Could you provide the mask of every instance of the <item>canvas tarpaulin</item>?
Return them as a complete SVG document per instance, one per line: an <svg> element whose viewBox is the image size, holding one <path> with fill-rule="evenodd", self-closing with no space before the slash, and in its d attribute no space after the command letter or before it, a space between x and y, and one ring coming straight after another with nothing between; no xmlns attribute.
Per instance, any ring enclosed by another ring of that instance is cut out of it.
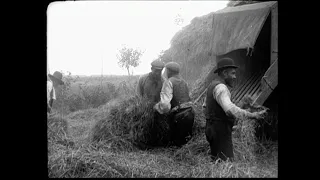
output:
<svg viewBox="0 0 320 180"><path fill-rule="evenodd" d="M217 56L222 55L237 49L244 49L253 48L255 42L264 23L270 12L273 5L278 2L262 2L264 3L259 3L234 7L228 7L218 11L215 13L213 21L213 39L211 43L213 54Z"/></svg>

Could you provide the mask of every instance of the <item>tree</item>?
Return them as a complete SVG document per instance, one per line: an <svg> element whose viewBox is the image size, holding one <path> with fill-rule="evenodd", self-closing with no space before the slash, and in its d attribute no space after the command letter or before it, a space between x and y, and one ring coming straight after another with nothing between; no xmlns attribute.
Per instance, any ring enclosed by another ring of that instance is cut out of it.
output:
<svg viewBox="0 0 320 180"><path fill-rule="evenodd" d="M182 26L184 22L184 20L182 16L180 15L182 14L177 14L174 20L175 24L178 26Z"/></svg>
<svg viewBox="0 0 320 180"><path fill-rule="evenodd" d="M140 50L131 48L124 45L122 45L124 46L120 49L118 54L116 55L118 60L118 65L122 68L123 68L127 69L128 73L129 76L133 74L130 74L130 67L137 67L140 63L140 59L144 52Z"/></svg>

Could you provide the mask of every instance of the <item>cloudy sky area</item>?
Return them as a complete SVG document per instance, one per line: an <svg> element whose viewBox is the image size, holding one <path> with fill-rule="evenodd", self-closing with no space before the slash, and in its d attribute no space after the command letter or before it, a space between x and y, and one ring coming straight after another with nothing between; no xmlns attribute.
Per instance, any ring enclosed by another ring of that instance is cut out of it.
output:
<svg viewBox="0 0 320 180"><path fill-rule="evenodd" d="M55 71L70 72L74 75L101 75L103 62L103 75L124 75L128 72L118 66L116 55L119 48L124 44L136 48L144 49L145 53L141 58L141 64L133 70L134 74L142 74L150 71L150 64L158 55L161 50L167 50L170 46L170 40L181 27L188 25L193 18L197 16L201 16L226 7L227 1L168 1L158 2L136 1L132 2L118 1L69 1L65 2L54 2L49 5L47 11L47 57L49 74ZM176 25L174 20L179 13L185 22L180 26Z"/></svg>

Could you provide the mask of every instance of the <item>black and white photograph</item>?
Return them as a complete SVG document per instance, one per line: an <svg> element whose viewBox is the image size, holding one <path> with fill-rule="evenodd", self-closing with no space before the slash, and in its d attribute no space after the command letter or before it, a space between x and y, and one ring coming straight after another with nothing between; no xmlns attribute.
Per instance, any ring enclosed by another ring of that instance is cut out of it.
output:
<svg viewBox="0 0 320 180"><path fill-rule="evenodd" d="M131 1L82 0L78 1L53 1L46 8L47 98L47 166L49 178L278 178L278 106L279 102L278 75L278 1L227 0L195 1Z"/></svg>

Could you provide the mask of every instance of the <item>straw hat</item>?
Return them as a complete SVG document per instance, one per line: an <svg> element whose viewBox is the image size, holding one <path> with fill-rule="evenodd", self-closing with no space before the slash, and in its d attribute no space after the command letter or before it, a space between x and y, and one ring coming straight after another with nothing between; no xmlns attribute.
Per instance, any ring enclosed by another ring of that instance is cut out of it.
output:
<svg viewBox="0 0 320 180"><path fill-rule="evenodd" d="M64 83L62 80L62 73L57 71L55 71L53 75L50 74L48 75L52 81L54 81L58 82L59 85L63 85Z"/></svg>

